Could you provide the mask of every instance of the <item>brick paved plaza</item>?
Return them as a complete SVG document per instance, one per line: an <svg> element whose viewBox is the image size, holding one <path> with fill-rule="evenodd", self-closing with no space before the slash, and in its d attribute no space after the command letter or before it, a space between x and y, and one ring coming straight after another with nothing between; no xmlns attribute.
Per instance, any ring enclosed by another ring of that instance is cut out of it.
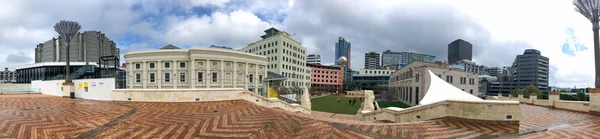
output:
<svg viewBox="0 0 600 139"><path fill-rule="evenodd" d="M520 132L522 138L592 138L594 132L600 132L600 118L586 114L526 105L521 106L525 119L520 122L520 127L510 124L488 124L476 122L466 122L452 118L448 118L412 123L370 123L362 121L349 122L338 118L311 117L312 115L293 113L261 107L242 100L232 101L192 103L150 103L98 101L78 99L71 99L35 94L28 95L0 95L0 138L160 138L475 138L516 137Z"/></svg>

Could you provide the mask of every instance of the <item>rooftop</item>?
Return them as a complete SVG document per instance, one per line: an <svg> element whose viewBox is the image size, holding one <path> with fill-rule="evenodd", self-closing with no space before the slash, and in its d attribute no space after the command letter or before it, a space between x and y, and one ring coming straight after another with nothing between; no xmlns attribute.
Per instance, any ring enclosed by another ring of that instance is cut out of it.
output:
<svg viewBox="0 0 600 139"><path fill-rule="evenodd" d="M492 124L484 122L469 121L453 118L445 118L409 123L368 123L364 121L354 121L343 119L317 116L312 114L294 113L281 110L262 107L243 100L210 102L168 103L97 101L81 99L73 99L37 94L25 94L21 95L0 95L0 109L2 109L0 131L0 138L73 138L77 137L86 138L484 138L503 137L521 134L520 138L597 138L596 134L600 129L600 121L599 117L581 113L528 105L521 105L524 118L520 123L520 128L514 125L500 123Z"/></svg>

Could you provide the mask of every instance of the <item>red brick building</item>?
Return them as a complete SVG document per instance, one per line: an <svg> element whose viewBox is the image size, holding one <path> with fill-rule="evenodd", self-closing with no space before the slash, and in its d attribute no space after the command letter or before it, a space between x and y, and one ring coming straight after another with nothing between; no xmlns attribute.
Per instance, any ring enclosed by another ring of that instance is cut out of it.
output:
<svg viewBox="0 0 600 139"><path fill-rule="evenodd" d="M343 82L343 68L339 66L329 66L317 64L313 64L307 63L307 67L308 66L312 68L311 81L311 90L320 91L330 92L335 93L337 90L338 94L343 92L342 88Z"/></svg>

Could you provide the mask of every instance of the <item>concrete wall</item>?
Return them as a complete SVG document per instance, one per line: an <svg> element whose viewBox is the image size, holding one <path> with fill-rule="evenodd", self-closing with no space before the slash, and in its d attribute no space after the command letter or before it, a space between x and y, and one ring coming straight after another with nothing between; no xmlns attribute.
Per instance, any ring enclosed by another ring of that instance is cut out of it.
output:
<svg viewBox="0 0 600 139"><path fill-rule="evenodd" d="M554 107L557 108L571 110L584 112L588 112L590 110L589 103L590 102L578 101L555 101L554 103Z"/></svg>
<svg viewBox="0 0 600 139"><path fill-rule="evenodd" d="M75 97L80 98L98 100L112 100L111 93L115 88L115 78L101 78L99 79L85 79L73 80L74 86ZM47 81L41 81L39 84L40 90L42 94L57 96L63 96L61 89L61 85L65 80L49 80ZM87 82L87 92L85 85ZM80 86L81 84L81 88L79 88Z"/></svg>
<svg viewBox="0 0 600 139"><path fill-rule="evenodd" d="M420 105L406 109L394 108L388 108L372 112L362 113L362 120L370 121L385 120L389 120L395 122L410 122L427 120L445 117L453 117L477 120L496 121L517 121L517 122L523 118L521 113L520 104L515 101L494 101L490 100L482 101L472 101L450 100L444 101L426 105Z"/></svg>
<svg viewBox="0 0 600 139"><path fill-rule="evenodd" d="M216 101L237 100L242 99L254 103L254 104L270 108L280 108L288 111L310 113L310 109L302 107L298 104L290 104L275 98L267 98L252 92L249 92L241 88L212 88L208 89L117 89L112 91L112 100L119 101L128 101L151 102L191 102Z"/></svg>
<svg viewBox="0 0 600 139"><path fill-rule="evenodd" d="M0 93L4 93L21 92L31 92L31 84L0 84Z"/></svg>
<svg viewBox="0 0 600 139"><path fill-rule="evenodd" d="M548 100L534 100L533 103L533 105L543 106L545 106L543 107L548 106L549 102Z"/></svg>

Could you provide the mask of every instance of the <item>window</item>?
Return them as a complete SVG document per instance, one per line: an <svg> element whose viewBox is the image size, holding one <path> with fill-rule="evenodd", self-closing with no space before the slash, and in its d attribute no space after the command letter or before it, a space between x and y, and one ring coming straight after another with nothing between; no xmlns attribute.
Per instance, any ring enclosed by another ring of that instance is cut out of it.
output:
<svg viewBox="0 0 600 139"><path fill-rule="evenodd" d="M217 79L218 76L218 73L217 72L213 72L212 75L212 82L217 82L218 77Z"/></svg>
<svg viewBox="0 0 600 139"><path fill-rule="evenodd" d="M180 82L183 82L181 83L185 82L185 73L183 72L184 73L180 73Z"/></svg>
<svg viewBox="0 0 600 139"><path fill-rule="evenodd" d="M136 74L136 82L139 83L141 82L141 74L137 73Z"/></svg>
<svg viewBox="0 0 600 139"><path fill-rule="evenodd" d="M155 82L155 73L150 73L150 82Z"/></svg>
<svg viewBox="0 0 600 139"><path fill-rule="evenodd" d="M415 78L415 82L419 82L419 77L420 79L419 74L416 74Z"/></svg>
<svg viewBox="0 0 600 139"><path fill-rule="evenodd" d="M253 81L253 75L251 73L249 76L249 82L252 83Z"/></svg>
<svg viewBox="0 0 600 139"><path fill-rule="evenodd" d="M453 83L453 76L450 76L450 83Z"/></svg>
<svg viewBox="0 0 600 139"><path fill-rule="evenodd" d="M140 69L140 64L138 63L139 64L135 64L136 69Z"/></svg>
<svg viewBox="0 0 600 139"><path fill-rule="evenodd" d="M473 89L470 89L470 93L473 94Z"/></svg>
<svg viewBox="0 0 600 139"><path fill-rule="evenodd" d="M165 62L164 65L165 68L170 68L170 63L169 62Z"/></svg>
<svg viewBox="0 0 600 139"><path fill-rule="evenodd" d="M259 83L262 83L263 75L259 75Z"/></svg>
<svg viewBox="0 0 600 139"><path fill-rule="evenodd" d="M170 82L170 73L164 73L164 76L165 82Z"/></svg>
<svg viewBox="0 0 600 139"><path fill-rule="evenodd" d="M180 68L185 68L185 62L180 62Z"/></svg>
<svg viewBox="0 0 600 139"><path fill-rule="evenodd" d="M450 76L448 74L446 77L446 81L449 82L450 82Z"/></svg>
<svg viewBox="0 0 600 139"><path fill-rule="evenodd" d="M203 82L203 72L198 72L197 74L197 78L198 82Z"/></svg>
<svg viewBox="0 0 600 139"><path fill-rule="evenodd" d="M149 63L149 65L151 69L155 68L155 63Z"/></svg>

